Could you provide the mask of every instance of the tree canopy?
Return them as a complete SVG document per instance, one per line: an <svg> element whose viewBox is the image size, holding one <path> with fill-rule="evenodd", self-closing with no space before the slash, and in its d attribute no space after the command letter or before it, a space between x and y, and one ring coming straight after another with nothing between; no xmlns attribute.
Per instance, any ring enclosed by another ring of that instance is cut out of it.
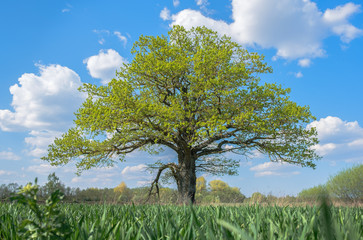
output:
<svg viewBox="0 0 363 240"><path fill-rule="evenodd" d="M343 170L334 176L330 177L329 181L327 182L326 186L330 194L333 197L339 198L345 200L354 201L358 201L363 202L363 164L357 165L351 168Z"/></svg>
<svg viewBox="0 0 363 240"><path fill-rule="evenodd" d="M134 57L131 62L123 65L117 73L117 77L105 86L98 86L91 84L84 84L80 90L87 93L88 97L76 114L75 126L61 137L56 139L48 150L48 155L42 158L54 165L63 165L74 159L79 172L95 167L114 164L118 160L123 160L125 155L136 150L145 150L153 154L158 153L165 147L174 150L179 158L174 161L156 163L157 173L152 186L158 188L158 182L163 171L167 171L176 181L180 195L194 201L197 171L215 174L235 174L239 161L226 158L223 153L230 152L247 156L251 151L256 150L269 156L272 161L283 161L304 166L315 167L314 160L319 158L311 147L318 143L315 128L306 129L306 124L314 120L308 106L300 106L288 99L290 90L273 83L260 84L259 74L271 73L272 69L263 62L263 56L249 52L226 36L222 36L204 27L199 27L188 30L180 26L174 26L167 36L141 36L134 44L132 51Z"/></svg>

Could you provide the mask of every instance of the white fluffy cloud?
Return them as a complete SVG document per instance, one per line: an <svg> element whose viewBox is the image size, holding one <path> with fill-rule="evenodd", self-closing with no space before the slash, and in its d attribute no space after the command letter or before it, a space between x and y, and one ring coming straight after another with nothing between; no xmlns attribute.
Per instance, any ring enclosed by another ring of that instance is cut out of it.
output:
<svg viewBox="0 0 363 240"><path fill-rule="evenodd" d="M320 141L325 143L333 141L337 143L348 143L363 137L363 128L360 127L357 121L351 122L344 121L337 117L329 116L316 121L311 123L306 127L315 127L318 133L318 137Z"/></svg>
<svg viewBox="0 0 363 240"><path fill-rule="evenodd" d="M140 165L132 166L128 166L123 169L121 173L123 175L130 175L144 173L146 168L148 167L144 164L138 164Z"/></svg>
<svg viewBox="0 0 363 240"><path fill-rule="evenodd" d="M198 6L205 7L207 4L208 6L208 0L195 0L195 1Z"/></svg>
<svg viewBox="0 0 363 240"><path fill-rule="evenodd" d="M296 175L300 173L297 171L292 171L290 170L296 166L283 162L266 162L252 167L249 169L254 172L256 177L271 176L285 176Z"/></svg>
<svg viewBox="0 0 363 240"><path fill-rule="evenodd" d="M4 151L0 152L0 160L20 160L21 158L21 157L12 152L8 151Z"/></svg>
<svg viewBox="0 0 363 240"><path fill-rule="evenodd" d="M34 130L29 133L30 137L25 137L25 141L30 148L28 151L28 155L35 157L40 157L44 156L47 152L47 149L50 144L54 141L55 137L60 137L62 133L63 132L55 131L34 131Z"/></svg>
<svg viewBox="0 0 363 240"><path fill-rule="evenodd" d="M356 13L360 10L360 6L353 3L346 3L348 4L338 6L333 9L328 9L324 12L323 19L324 22L331 27L331 29L334 33L340 37L343 42L348 43L352 40L358 36L362 34L362 30L357 28L349 23L347 19L352 15Z"/></svg>
<svg viewBox="0 0 363 240"><path fill-rule="evenodd" d="M301 59L298 61L298 65L302 67L309 67L311 64L311 60L307 58L303 58L304 59Z"/></svg>
<svg viewBox="0 0 363 240"><path fill-rule="evenodd" d="M302 78L303 76L302 72L300 71L296 73L295 72L295 77L298 78Z"/></svg>
<svg viewBox="0 0 363 240"><path fill-rule="evenodd" d="M113 79L116 75L116 70L118 70L126 60L120 56L118 52L112 49L107 49L109 50L101 50L98 55L95 55L88 58L83 61L86 65L89 72L92 77L95 78L101 79L102 83L102 84L106 84Z"/></svg>
<svg viewBox="0 0 363 240"><path fill-rule="evenodd" d="M32 172L41 175L47 175L53 172L58 169L58 168L47 163L43 163L43 164L29 166L26 170L29 172Z"/></svg>
<svg viewBox="0 0 363 240"><path fill-rule="evenodd" d="M317 121L311 123L306 127L315 127L317 130L320 143L314 147L318 154L322 155L328 159L339 160L350 162L363 162L363 128L360 127L357 121L351 122L344 121L337 117L328 116Z"/></svg>
<svg viewBox="0 0 363 240"><path fill-rule="evenodd" d="M252 46L257 45L264 48L273 48L277 49L276 56L286 59L300 59L300 65L307 66L311 63L307 59L324 56L325 51L322 47L322 43L324 39L332 35L336 35L340 37L343 42L347 43L362 34L362 30L355 27L349 23L348 18L359 11L360 6L353 3L338 6L333 9L328 9L324 12L320 11L315 2L308 0L293 0L289 1L271 0L232 0L232 16L233 22L229 24L223 21L218 21L203 15L198 11L187 9L181 11L171 17L172 21L171 25L182 25L188 28L204 25L217 31L221 34L227 34L240 44Z"/></svg>
<svg viewBox="0 0 363 240"><path fill-rule="evenodd" d="M168 8L167 7L163 7L165 8L160 12L160 15L161 19L165 20L169 20L170 18L170 12Z"/></svg>
<svg viewBox="0 0 363 240"><path fill-rule="evenodd" d="M176 7L180 4L180 1L178 0L173 0L173 6Z"/></svg>
<svg viewBox="0 0 363 240"><path fill-rule="evenodd" d="M7 109L0 111L0 129L4 131L30 131L30 137L24 138L30 149L28 151L29 155L39 157L44 154L48 145L53 141L56 136L70 127L74 117L73 113L77 110L84 99L85 95L77 90L81 85L80 77L72 70L66 67L58 65L38 65L40 71L39 75L31 73L25 73L18 79L18 83L10 87L10 91L13 96L12 105L14 112Z"/></svg>
<svg viewBox="0 0 363 240"><path fill-rule="evenodd" d="M73 112L77 109L83 100L83 96L77 90L81 83L79 76L69 68L58 65L52 65L46 66L42 65L38 65L40 70L40 74L36 75L32 73L24 73L18 80L19 83L10 87L10 91L13 96L12 105L14 112L7 109L0 111L0 130L7 131L28 130L26 129L37 130L49 129L56 130L62 130L70 125L72 121Z"/></svg>

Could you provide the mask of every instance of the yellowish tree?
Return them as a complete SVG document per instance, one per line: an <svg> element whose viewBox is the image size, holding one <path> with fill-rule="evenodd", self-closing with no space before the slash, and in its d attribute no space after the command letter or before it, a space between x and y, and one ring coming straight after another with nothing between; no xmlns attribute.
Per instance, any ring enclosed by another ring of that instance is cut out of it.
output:
<svg viewBox="0 0 363 240"><path fill-rule="evenodd" d="M202 176L196 179L196 191L200 193L204 191L206 191L206 181L204 177Z"/></svg>
<svg viewBox="0 0 363 240"><path fill-rule="evenodd" d="M209 184L210 188L212 192L221 191L225 190L226 189L230 188L228 184L221 180L212 180L214 181L210 181Z"/></svg>
<svg viewBox="0 0 363 240"><path fill-rule="evenodd" d="M114 192L117 193L121 194L125 193L125 192L127 189L127 187L124 181L122 181L119 185L114 188Z"/></svg>

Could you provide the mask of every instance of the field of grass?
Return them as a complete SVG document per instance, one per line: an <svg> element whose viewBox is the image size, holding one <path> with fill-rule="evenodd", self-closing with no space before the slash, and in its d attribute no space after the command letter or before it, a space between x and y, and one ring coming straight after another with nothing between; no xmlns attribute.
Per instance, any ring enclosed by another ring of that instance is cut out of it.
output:
<svg viewBox="0 0 363 240"><path fill-rule="evenodd" d="M325 205L314 207L286 207L253 205L249 206L165 206L151 205L87 205L75 204L60 204L57 208L60 212L54 212L49 214L62 215L62 218L53 218L54 224L49 227L57 228L69 233L68 237L59 238L43 233L43 238L39 232L33 230L33 235L27 235L27 239L72 239L76 240L89 239L99 240L104 239L204 239L327 239L363 239L363 209L356 207L329 207ZM33 221L37 218L47 218L47 216L38 216L28 207L15 203L0 203L0 239L24 239L24 232L31 232L31 228L37 228L36 224L43 225L43 229L47 228L46 223L41 221ZM35 225L25 224L32 220ZM47 206L40 206L41 209Z"/></svg>

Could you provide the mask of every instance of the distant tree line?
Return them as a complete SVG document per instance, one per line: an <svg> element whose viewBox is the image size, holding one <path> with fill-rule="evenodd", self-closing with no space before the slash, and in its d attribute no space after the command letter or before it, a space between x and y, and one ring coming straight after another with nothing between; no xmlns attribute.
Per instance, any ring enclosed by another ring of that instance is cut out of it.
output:
<svg viewBox="0 0 363 240"><path fill-rule="evenodd" d="M301 191L297 197L291 196L278 197L271 195L266 195L256 192L249 198L242 194L239 188L229 186L226 182L219 180L212 180L208 184L204 176L197 178L196 185L196 203L202 204L239 203L283 204L298 203L304 202L313 203L320 200L321 196L328 196L331 200L340 201L346 203L363 203L363 165L359 165L352 168L344 170L329 179L325 185L321 185ZM40 200L44 200L53 192L58 189L64 194L64 201L78 203L101 203L105 202L110 203L128 204L133 203L138 204L148 203L175 204L178 200L178 190L166 187L161 187L157 195L155 191L149 194L150 187L146 187L128 188L124 181L114 188L91 188L83 189L66 187L54 173L48 175L48 181L39 189L38 196ZM8 201L22 186L15 183L6 184L0 185L0 201Z"/></svg>
<svg viewBox="0 0 363 240"><path fill-rule="evenodd" d="M155 192L150 194L150 188L148 187L128 188L124 181L114 188L91 188L83 189L66 187L54 173L53 173L48 176L48 181L38 190L38 199L44 200L53 192L59 189L64 195L64 201L68 202L83 203L97 203L101 202L114 203L134 203L138 204L147 203L153 203L172 204L177 202L179 195L176 189L165 187L160 187L158 196ZM200 203L242 203L246 197L240 192L239 188L231 187L226 183L220 180L211 181L207 188L207 183L203 176L197 179L198 188L197 186L197 201ZM4 184L0 185L0 201L7 201L22 187L16 183L11 183L7 185Z"/></svg>
<svg viewBox="0 0 363 240"><path fill-rule="evenodd" d="M330 177L326 184L320 185L301 191L298 196L301 199L305 201L318 201L323 196L328 196L332 199L352 203L363 203L363 164L361 164L345 170L341 171L337 175Z"/></svg>

